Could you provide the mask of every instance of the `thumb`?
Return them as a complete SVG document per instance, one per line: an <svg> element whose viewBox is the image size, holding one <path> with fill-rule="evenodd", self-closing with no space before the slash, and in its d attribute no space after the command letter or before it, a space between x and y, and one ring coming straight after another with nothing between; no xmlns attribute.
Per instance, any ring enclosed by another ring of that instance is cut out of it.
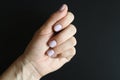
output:
<svg viewBox="0 0 120 80"><path fill-rule="evenodd" d="M63 4L60 9L51 15L50 17L42 26L38 31L38 32L39 35L43 35L50 34L54 32L53 29L54 24L61 19L67 15L68 7L66 4Z"/></svg>
<svg viewBox="0 0 120 80"><path fill-rule="evenodd" d="M67 15L68 8L66 4L63 4L61 8L50 16L50 18L43 24L41 28L36 31L32 39L27 47L26 51L33 50L30 52L34 52L35 51L36 53L35 49L43 51L45 51L49 48L47 44L48 41L51 37L54 32L53 29L54 24L61 19ZM42 44L42 48L41 46ZM42 51L41 53L43 53Z"/></svg>

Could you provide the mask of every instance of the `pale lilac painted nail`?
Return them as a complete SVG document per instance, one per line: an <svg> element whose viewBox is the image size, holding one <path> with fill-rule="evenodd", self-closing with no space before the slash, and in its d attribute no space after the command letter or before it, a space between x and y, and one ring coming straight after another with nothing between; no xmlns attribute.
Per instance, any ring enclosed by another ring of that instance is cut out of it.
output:
<svg viewBox="0 0 120 80"><path fill-rule="evenodd" d="M53 41L50 41L48 45L49 45L49 47L53 48L54 47L58 44L57 43L55 40L51 40Z"/></svg>
<svg viewBox="0 0 120 80"><path fill-rule="evenodd" d="M48 56L51 57L55 54L54 50L50 49L52 50L48 50L47 53Z"/></svg>
<svg viewBox="0 0 120 80"><path fill-rule="evenodd" d="M62 25L58 24L59 25L54 26L54 30L55 32L59 32L62 28Z"/></svg>
<svg viewBox="0 0 120 80"><path fill-rule="evenodd" d="M66 9L66 4L64 4L60 7L59 11L64 11L65 7Z"/></svg>

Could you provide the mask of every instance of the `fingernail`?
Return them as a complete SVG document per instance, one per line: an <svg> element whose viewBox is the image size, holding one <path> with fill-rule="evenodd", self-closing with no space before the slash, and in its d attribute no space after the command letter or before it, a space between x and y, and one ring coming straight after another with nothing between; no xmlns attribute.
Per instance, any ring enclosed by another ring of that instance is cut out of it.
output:
<svg viewBox="0 0 120 80"><path fill-rule="evenodd" d="M66 7L66 5L64 4L60 7L59 11L63 11Z"/></svg>
<svg viewBox="0 0 120 80"><path fill-rule="evenodd" d="M47 53L47 55L51 57L55 54L54 50L50 49L52 50L48 50Z"/></svg>
<svg viewBox="0 0 120 80"><path fill-rule="evenodd" d="M58 44L57 43L54 39L53 41L50 41L48 45L49 45L49 47L53 48L54 47Z"/></svg>
<svg viewBox="0 0 120 80"><path fill-rule="evenodd" d="M62 25L59 24L55 26L54 29L55 32L59 32L62 28Z"/></svg>

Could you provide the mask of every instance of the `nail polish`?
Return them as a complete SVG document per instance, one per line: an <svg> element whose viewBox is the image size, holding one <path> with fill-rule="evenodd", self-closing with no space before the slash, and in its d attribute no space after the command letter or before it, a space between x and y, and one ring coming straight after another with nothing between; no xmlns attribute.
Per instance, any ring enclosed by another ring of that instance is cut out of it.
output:
<svg viewBox="0 0 120 80"><path fill-rule="evenodd" d="M63 11L66 7L66 4L64 4L60 7L59 11Z"/></svg>
<svg viewBox="0 0 120 80"><path fill-rule="evenodd" d="M50 41L48 45L49 45L49 47L53 48L54 47L58 44L57 43L54 39L53 41Z"/></svg>
<svg viewBox="0 0 120 80"><path fill-rule="evenodd" d="M51 57L55 54L54 50L50 49L52 50L48 50L47 53L48 56Z"/></svg>
<svg viewBox="0 0 120 80"><path fill-rule="evenodd" d="M59 25L54 26L54 30L55 32L59 32L62 28L62 25L58 24Z"/></svg>

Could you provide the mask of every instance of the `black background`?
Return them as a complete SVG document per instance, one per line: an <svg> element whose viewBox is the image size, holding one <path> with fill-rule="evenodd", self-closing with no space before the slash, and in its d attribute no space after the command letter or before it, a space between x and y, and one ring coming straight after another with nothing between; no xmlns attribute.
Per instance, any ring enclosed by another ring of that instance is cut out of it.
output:
<svg viewBox="0 0 120 80"><path fill-rule="evenodd" d="M73 23L77 28L78 33L77 31L76 37L78 41L78 45L76 46L77 52L76 56L72 59L72 61L66 64L62 68L57 71L45 76L40 80L120 80L120 4L120 0L117 1L113 0L2 0L4 1L0 1L0 73L2 73L18 56L22 54L25 48L31 39L34 33L44 22L50 15L52 13L55 11L64 3L68 4L69 8L69 11L73 12L75 16L75 19Z"/></svg>

